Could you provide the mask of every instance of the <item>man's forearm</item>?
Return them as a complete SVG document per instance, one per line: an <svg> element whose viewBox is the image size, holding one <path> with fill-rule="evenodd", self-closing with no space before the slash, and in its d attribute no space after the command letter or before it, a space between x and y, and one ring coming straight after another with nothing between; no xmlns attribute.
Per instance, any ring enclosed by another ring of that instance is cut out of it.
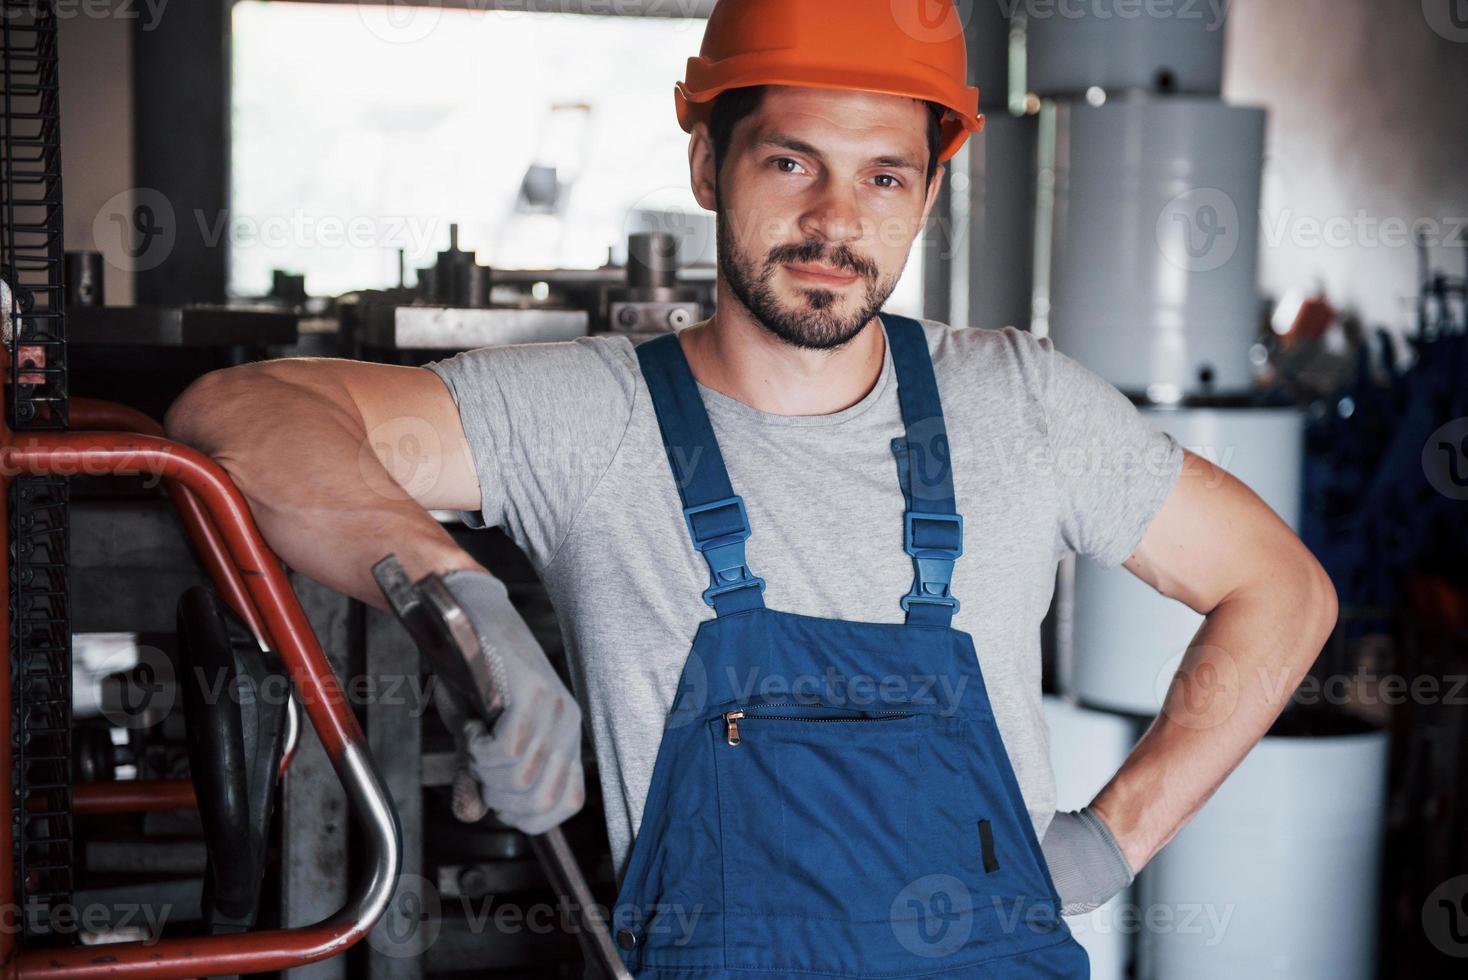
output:
<svg viewBox="0 0 1468 980"><path fill-rule="evenodd" d="M381 608L383 601L369 569L390 550L398 555L410 575L480 566L458 547L444 527L407 493L372 450L360 419L343 393L291 384L286 370L254 365L213 374L196 383L170 408L165 423L169 436L211 456L228 472L245 497L264 538L288 565L325 585Z"/></svg>
<svg viewBox="0 0 1468 980"><path fill-rule="evenodd" d="M1335 593L1316 565L1277 576L1252 591L1225 599L1207 615L1169 688L1162 710L1114 777L1092 803L1118 841L1133 870L1139 871L1190 819L1270 727L1320 651L1335 623Z"/></svg>

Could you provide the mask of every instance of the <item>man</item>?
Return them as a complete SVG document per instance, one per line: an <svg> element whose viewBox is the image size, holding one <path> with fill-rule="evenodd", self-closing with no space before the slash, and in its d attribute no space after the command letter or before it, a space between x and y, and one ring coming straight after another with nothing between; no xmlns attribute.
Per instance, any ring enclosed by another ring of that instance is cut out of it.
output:
<svg viewBox="0 0 1468 980"><path fill-rule="evenodd" d="M298 358L243 366L202 377L168 413L169 433L212 454L236 479L271 545L296 569L367 602L381 604L369 567L390 550L415 574L445 571L481 633L506 653L520 698L495 739L470 730L472 765L485 805L529 833L555 824L582 806L578 737L582 709L591 725L618 881L631 901L679 879L658 847L683 847L696 813L664 820L680 781L703 778L690 767L654 771L680 734L669 715L701 680L688 644L727 618L716 604L733 588L764 615L889 630L931 605L972 643L1003 746L983 777L1013 770L1027 824L995 851L983 818L983 872L1031 860L1041 840L1049 875L1025 883L1034 897L1053 885L1066 915L1096 907L1121 889L1199 808L1269 726L1331 631L1337 609L1328 577L1287 527L1244 485L1150 428L1124 396L1038 338L1021 331L964 329L879 315L940 190L945 161L979 125L976 90L965 88L962 33L906 24L891 0L845 0L838 18L819 0L722 0L678 96L695 197L718 217L717 312L650 353L615 335L473 351L421 368ZM1040 698L1038 627L1051 599L1056 561L1070 551L1128 571L1206 616L1160 715L1108 786L1083 811L1057 814ZM566 640L576 700L563 689L492 580L424 509L455 509L505 529L529 555L552 596ZM904 512L924 511L892 462L901 446L932 450L963 521L963 558L924 565L893 536ZM716 445L705 439L742 502L721 565L701 550L689 489L709 468L681 472L675 428L706 413ZM753 941L707 954L769 976L796 969ZM915 425L902 401L929 360L942 411ZM657 841L636 850L649 799L658 807ZM624 948L663 954L636 926L618 933ZM695 394L682 417L667 407L679 376ZM908 963L891 941L860 963ZM754 806L795 813L782 789ZM803 968L826 969L826 949L801 953ZM738 712L724 712L729 746L739 745ZM1083 974L1072 956L1045 976Z"/></svg>

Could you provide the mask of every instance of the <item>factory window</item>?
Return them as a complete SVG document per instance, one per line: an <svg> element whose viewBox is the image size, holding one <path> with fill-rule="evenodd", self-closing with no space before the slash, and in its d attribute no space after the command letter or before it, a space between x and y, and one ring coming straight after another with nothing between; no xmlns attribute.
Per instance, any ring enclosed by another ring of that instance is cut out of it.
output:
<svg viewBox="0 0 1468 980"><path fill-rule="evenodd" d="M477 250L480 263L508 268L596 268L614 247L619 261L637 212L671 212L696 233L705 220L688 187L686 138L673 117L672 87L702 37L703 19L551 13L431 6L241 1L233 12L231 292L245 297L268 291L273 268L303 273L313 295L397 284L399 248L404 250L409 279L449 242L449 223L459 223L461 246Z"/></svg>
<svg viewBox="0 0 1468 980"><path fill-rule="evenodd" d="M461 9L427 5L240 0L233 8L232 158L229 285L233 296L266 294L274 268L302 274L313 296L397 285L401 249L408 283L448 245L450 222L460 225L460 246L477 251L479 263L502 268L593 268L624 259L628 232L661 228L682 234L681 262L714 262L713 218L694 201L688 179L687 138L674 119L672 89L699 46L705 21L700 17L624 16L494 9L482 1ZM916 249L888 309L916 312L922 261Z"/></svg>

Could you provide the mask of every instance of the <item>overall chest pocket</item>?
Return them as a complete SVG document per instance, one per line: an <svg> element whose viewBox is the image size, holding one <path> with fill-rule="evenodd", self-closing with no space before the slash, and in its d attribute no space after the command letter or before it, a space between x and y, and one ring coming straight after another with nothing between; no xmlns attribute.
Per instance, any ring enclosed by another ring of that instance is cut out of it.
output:
<svg viewBox="0 0 1468 980"><path fill-rule="evenodd" d="M761 705L732 710L710 720L709 733L717 774L726 910L731 914L825 918L857 922L883 922L889 917L892 898L912 877L909 821L921 787L915 759L931 725L928 715L897 710L864 711L793 705Z"/></svg>

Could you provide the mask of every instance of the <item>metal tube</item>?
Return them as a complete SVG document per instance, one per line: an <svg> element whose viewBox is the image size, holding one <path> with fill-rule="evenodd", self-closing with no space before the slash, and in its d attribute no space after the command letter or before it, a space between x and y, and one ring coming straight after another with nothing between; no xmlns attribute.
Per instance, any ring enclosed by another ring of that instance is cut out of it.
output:
<svg viewBox="0 0 1468 980"><path fill-rule="evenodd" d="M72 810L75 815L91 815L196 808L197 804L192 781L179 779L156 779L152 780L116 780L78 783L73 786Z"/></svg>
<svg viewBox="0 0 1468 980"><path fill-rule="evenodd" d="M401 843L394 809L366 754L364 737L280 564L260 536L243 496L217 464L194 450L156 437L110 433L65 432L41 434L9 434L10 443L0 447L0 486L13 475L151 474L179 482L195 495L215 527L297 689L307 713L364 826L371 851L371 868L341 911L323 923L303 928L92 947L12 951L6 973L11 977L46 977L52 980L133 977L180 978L284 969L337 955L365 936L389 902L401 862ZM0 859L9 863L9 820L0 820ZM8 718L9 683L0 678L0 717ZM0 877L0 899L13 899L10 872ZM9 777L8 738L0 754L0 780Z"/></svg>

